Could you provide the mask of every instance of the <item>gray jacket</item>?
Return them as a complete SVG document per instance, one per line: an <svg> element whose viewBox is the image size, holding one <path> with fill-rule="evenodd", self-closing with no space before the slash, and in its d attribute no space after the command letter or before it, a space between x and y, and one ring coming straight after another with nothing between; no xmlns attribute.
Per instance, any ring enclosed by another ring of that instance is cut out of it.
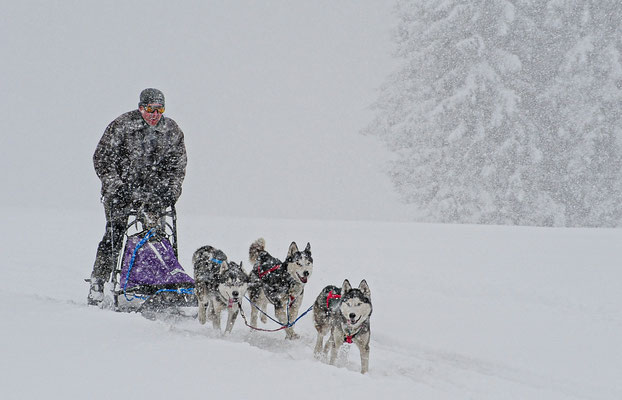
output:
<svg viewBox="0 0 622 400"><path fill-rule="evenodd" d="M109 124L98 144L93 159L95 170L102 183L102 195L105 202L114 199L122 205L151 205L157 207L164 207L175 204L181 193L187 161L183 132L173 120L163 116L155 127L149 126L143 119L139 110L133 110L122 115Z"/></svg>

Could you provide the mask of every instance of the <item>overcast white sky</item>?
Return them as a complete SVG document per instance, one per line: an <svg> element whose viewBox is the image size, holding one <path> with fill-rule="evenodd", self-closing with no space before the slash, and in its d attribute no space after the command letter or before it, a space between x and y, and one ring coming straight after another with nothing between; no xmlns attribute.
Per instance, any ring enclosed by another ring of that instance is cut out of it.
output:
<svg viewBox="0 0 622 400"><path fill-rule="evenodd" d="M383 171L390 155L376 139L358 134L374 114L369 107L375 101L378 88L393 67L391 30L395 23L390 1L183 1L175 4L165 1L138 2L52 1L4 2L0 20L1 84L0 107L3 116L0 155L2 204L87 209L99 207L99 183L92 166L92 153L107 124L122 113L136 107L139 91L146 87L159 87L167 97L167 115L178 122L185 134L189 160L187 176L178 210L223 215L299 218L400 219L406 215Z"/></svg>

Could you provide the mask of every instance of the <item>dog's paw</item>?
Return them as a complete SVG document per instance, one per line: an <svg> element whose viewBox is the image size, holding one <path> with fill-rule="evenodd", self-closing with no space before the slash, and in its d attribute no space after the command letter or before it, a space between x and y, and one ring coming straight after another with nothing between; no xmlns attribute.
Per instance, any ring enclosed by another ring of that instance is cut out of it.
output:
<svg viewBox="0 0 622 400"><path fill-rule="evenodd" d="M286 335L286 339L293 340L295 340L300 339L300 335L294 332L289 333L289 331Z"/></svg>

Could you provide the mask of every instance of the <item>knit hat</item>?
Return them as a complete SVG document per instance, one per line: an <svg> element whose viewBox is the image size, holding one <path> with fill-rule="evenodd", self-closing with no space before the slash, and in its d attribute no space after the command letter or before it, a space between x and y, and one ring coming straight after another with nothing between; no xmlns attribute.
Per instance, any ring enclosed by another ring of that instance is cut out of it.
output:
<svg viewBox="0 0 622 400"><path fill-rule="evenodd" d="M149 104L160 104L163 106L165 105L165 101L164 94L160 90L153 88L148 88L143 90L140 94L140 100L138 104L140 108L140 106L145 106Z"/></svg>

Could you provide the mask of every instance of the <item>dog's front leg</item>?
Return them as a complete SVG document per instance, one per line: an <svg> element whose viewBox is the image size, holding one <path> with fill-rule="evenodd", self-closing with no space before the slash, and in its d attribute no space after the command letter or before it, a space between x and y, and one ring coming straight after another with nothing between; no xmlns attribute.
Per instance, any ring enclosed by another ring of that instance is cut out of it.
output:
<svg viewBox="0 0 622 400"><path fill-rule="evenodd" d="M236 306L235 311L233 308L229 308L228 311L228 317L226 326L225 333L230 333L237 317L239 311Z"/></svg>
<svg viewBox="0 0 622 400"><path fill-rule="evenodd" d="M368 344L361 348L360 347L361 359L361 373L364 374L368 372L369 368L369 353L370 349Z"/></svg>
<svg viewBox="0 0 622 400"><path fill-rule="evenodd" d="M257 328L258 327L257 322L258 312L257 308L258 306L257 304L259 296L257 292L256 293L257 288L253 290L249 290L250 292L251 310L250 323L251 327Z"/></svg>
<svg viewBox="0 0 622 400"><path fill-rule="evenodd" d="M327 347L330 347L330 353L329 364L334 365L337 357L337 351L343 342L339 339L342 339L342 335L340 329L333 327Z"/></svg>
<svg viewBox="0 0 622 400"><path fill-rule="evenodd" d="M220 307L217 306L216 301L217 300L213 300L210 302L210 306L208 310L208 314L209 318L212 322L213 326L213 329L218 330L220 330L221 320L221 311Z"/></svg>
<svg viewBox="0 0 622 400"><path fill-rule="evenodd" d="M314 355L316 358L320 358L322 352L323 342L323 337L325 336L325 332L320 328L316 327L317 331L317 335L316 344L314 350Z"/></svg>
<svg viewBox="0 0 622 400"><path fill-rule="evenodd" d="M206 313L207 313L208 302L207 293L207 289L204 283L199 283L196 287L197 291L198 309L198 319L201 325L206 324L207 317Z"/></svg>
<svg viewBox="0 0 622 400"><path fill-rule="evenodd" d="M282 302L278 305L275 304L275 314L279 322L285 327L289 322L288 321L286 306ZM294 334L293 328L289 327L285 329L286 339L296 339L299 337L295 332Z"/></svg>
<svg viewBox="0 0 622 400"><path fill-rule="evenodd" d="M369 366L369 355L370 351L369 344L369 336L368 334L360 340L355 340L360 353L361 363L361 373L364 374L368 372Z"/></svg>
<svg viewBox="0 0 622 400"><path fill-rule="evenodd" d="M288 316L286 314L285 320L289 319L288 323L293 323L296 319L298 315L300 305L302 296L298 296L290 305L289 303L289 308L286 312ZM298 339L299 335L295 333L293 327L288 327L290 328L286 328L286 338L291 339Z"/></svg>
<svg viewBox="0 0 622 400"><path fill-rule="evenodd" d="M259 288L253 293L252 292L250 297L251 301L251 318L250 326L258 328L257 319L259 312L258 308L262 310L261 319L263 323L267 323L267 318L264 314L266 310L268 300L264 293L263 294L263 289Z"/></svg>
<svg viewBox="0 0 622 400"><path fill-rule="evenodd" d="M259 302L259 306L262 312L261 311L260 319L263 324L266 324L268 320L266 312L267 314L268 299L262 289L260 296L258 300Z"/></svg>
<svg viewBox="0 0 622 400"><path fill-rule="evenodd" d="M200 323L200 324L204 325L206 323L207 317L206 312L207 314L207 304L202 302L199 299L198 312L198 319Z"/></svg>
<svg viewBox="0 0 622 400"><path fill-rule="evenodd" d="M327 356L334 345L333 333L331 331L325 344L323 349L323 353L326 357Z"/></svg>
<svg viewBox="0 0 622 400"><path fill-rule="evenodd" d="M251 310L250 325L255 328L257 328L257 322L258 310L253 306L251 306Z"/></svg>
<svg viewBox="0 0 622 400"><path fill-rule="evenodd" d="M212 327L215 329L220 329L220 309L217 305L217 303L216 299L211 298L209 304L207 308L207 317L211 322L212 320Z"/></svg>
<svg viewBox="0 0 622 400"><path fill-rule="evenodd" d="M274 305L275 311L275 315L277 319L282 325L286 325L287 323L287 316L285 311L285 307L281 304L276 304ZM286 338L289 339L288 329L286 327Z"/></svg>

